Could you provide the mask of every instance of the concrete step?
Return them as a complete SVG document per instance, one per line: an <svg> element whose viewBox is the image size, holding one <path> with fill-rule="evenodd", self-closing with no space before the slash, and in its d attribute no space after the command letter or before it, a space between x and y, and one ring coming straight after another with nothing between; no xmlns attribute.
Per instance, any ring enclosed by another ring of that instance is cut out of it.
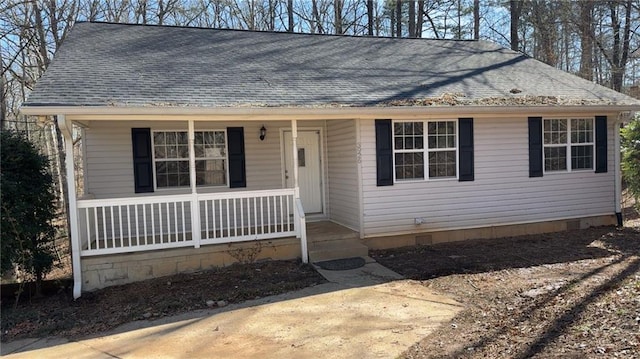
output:
<svg viewBox="0 0 640 359"><path fill-rule="evenodd" d="M356 239L347 239L345 240L340 240L317 242L312 244L309 249L309 258L312 263L329 260L340 259L354 257L361 257L366 258L368 255L368 248Z"/></svg>

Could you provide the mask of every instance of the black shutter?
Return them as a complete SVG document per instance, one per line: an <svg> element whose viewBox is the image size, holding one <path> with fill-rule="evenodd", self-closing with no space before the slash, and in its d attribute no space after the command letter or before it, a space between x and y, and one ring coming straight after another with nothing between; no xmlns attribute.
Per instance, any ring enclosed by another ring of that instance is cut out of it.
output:
<svg viewBox="0 0 640 359"><path fill-rule="evenodd" d="M151 132L149 128L132 128L131 132L132 136L133 168L134 166L134 183L135 193L154 192L153 179L153 164L151 148Z"/></svg>
<svg viewBox="0 0 640 359"><path fill-rule="evenodd" d="M608 165L607 164L607 116L595 116L595 154L596 164L595 173L606 173Z"/></svg>
<svg viewBox="0 0 640 359"><path fill-rule="evenodd" d="M377 180L377 186L386 186L393 185L393 167L392 130L392 120L375 120L376 144L376 158Z"/></svg>
<svg viewBox="0 0 640 359"><path fill-rule="evenodd" d="M229 173L229 184L230 188L246 187L245 151L244 144L244 131L242 127L229 127L227 130Z"/></svg>
<svg viewBox="0 0 640 359"><path fill-rule="evenodd" d="M460 151L459 156L459 181L474 181L474 146L473 123L473 118L460 118L458 122L459 130L459 147Z"/></svg>
<svg viewBox="0 0 640 359"><path fill-rule="evenodd" d="M542 117L528 117L529 135L529 177L543 177L543 154L542 131Z"/></svg>

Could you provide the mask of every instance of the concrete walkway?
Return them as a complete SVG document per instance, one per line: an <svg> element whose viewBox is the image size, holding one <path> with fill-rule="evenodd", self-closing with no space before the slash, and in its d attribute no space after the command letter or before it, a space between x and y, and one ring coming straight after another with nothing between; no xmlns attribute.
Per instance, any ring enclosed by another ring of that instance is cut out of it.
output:
<svg viewBox="0 0 640 359"><path fill-rule="evenodd" d="M331 282L298 291L251 301L214 310L204 310L151 321L135 321L95 337L72 342L61 338L33 339L2 344L2 355L8 354L8 358L257 358L386 358L395 357L426 336L461 310L462 306L449 298L431 292L415 281L404 280L396 273L370 260L364 267L345 271L319 271Z"/></svg>

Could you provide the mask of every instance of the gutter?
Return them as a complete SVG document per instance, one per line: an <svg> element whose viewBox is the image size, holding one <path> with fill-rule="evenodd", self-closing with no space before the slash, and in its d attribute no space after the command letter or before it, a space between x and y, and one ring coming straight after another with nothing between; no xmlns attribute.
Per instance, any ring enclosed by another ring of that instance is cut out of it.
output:
<svg viewBox="0 0 640 359"><path fill-rule="evenodd" d="M614 179L615 177L614 189L615 211L618 227L623 227L623 220L621 204L622 198L622 184L621 161L621 149L620 126L624 123L628 122L637 114L632 111L627 111L625 112L620 112L617 119L614 122Z"/></svg>
<svg viewBox="0 0 640 359"><path fill-rule="evenodd" d="M388 117L410 119L414 117L423 119L432 116L457 116L473 115L478 118L487 117L511 117L515 114L556 115L560 113L572 114L602 112L617 112L636 111L640 110L640 105L586 105L563 106L559 105L539 106L412 106L344 107L219 107L153 106L48 106L26 105L19 110L25 115L52 115L63 114L69 116L95 116L98 121L105 115L104 119L114 120L113 115L122 115L123 121L132 119L124 116L154 116L154 120L175 120L175 115L193 116L211 120L216 117L259 121L295 118L299 120L315 120L383 118Z"/></svg>

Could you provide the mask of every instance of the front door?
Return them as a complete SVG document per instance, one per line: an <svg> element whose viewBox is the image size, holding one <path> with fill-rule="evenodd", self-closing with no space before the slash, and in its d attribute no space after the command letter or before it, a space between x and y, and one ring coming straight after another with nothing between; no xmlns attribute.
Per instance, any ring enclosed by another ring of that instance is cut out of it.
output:
<svg viewBox="0 0 640 359"><path fill-rule="evenodd" d="M321 172L320 131L316 130L311 131L307 130L300 130L297 137L298 157L298 181L301 199L305 213L323 213ZM286 187L294 187L293 159L292 146L293 144L291 131L284 131L284 141L285 177Z"/></svg>

